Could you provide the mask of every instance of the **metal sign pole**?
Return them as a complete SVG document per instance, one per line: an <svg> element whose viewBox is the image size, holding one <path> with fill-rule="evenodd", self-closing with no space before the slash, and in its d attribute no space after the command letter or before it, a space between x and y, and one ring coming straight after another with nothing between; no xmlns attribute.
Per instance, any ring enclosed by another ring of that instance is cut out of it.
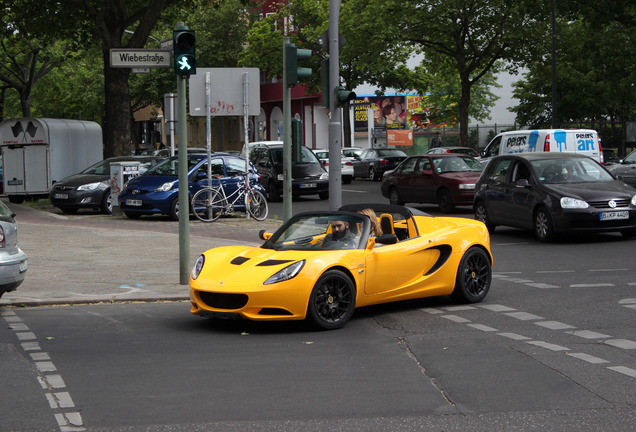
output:
<svg viewBox="0 0 636 432"><path fill-rule="evenodd" d="M180 269L180 284L187 285L189 281L190 266L189 261L190 242L189 235L189 214L188 167L187 140L186 107L186 85L187 77L178 76L177 80L178 88L178 108L179 112L178 133L179 137L178 150L178 182L179 186L178 190L179 216L179 247Z"/></svg>
<svg viewBox="0 0 636 432"><path fill-rule="evenodd" d="M206 141L207 163L207 175L208 187L212 187L211 159L211 115L210 111L211 103L211 86L210 73L206 71L205 78L206 104Z"/></svg>
<svg viewBox="0 0 636 432"><path fill-rule="evenodd" d="M245 178L246 190L249 183L249 163L250 165L249 156L249 118L248 114L249 100L249 76L247 72L243 72L243 112L244 134L245 160ZM246 208L245 215L246 213L246 219L250 218L249 210L248 212Z"/></svg>

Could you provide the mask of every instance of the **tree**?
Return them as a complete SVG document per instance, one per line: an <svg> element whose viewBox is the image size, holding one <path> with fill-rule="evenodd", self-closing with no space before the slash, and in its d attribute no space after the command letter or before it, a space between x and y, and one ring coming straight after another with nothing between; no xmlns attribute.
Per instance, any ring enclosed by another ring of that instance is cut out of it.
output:
<svg viewBox="0 0 636 432"><path fill-rule="evenodd" d="M537 2L496 0L433 0L426 2L414 0L350 0L350 7L357 12L355 31L373 41L378 50L372 54L380 58L391 59L394 52L402 53L406 46L410 48L412 53L432 58L444 57L452 61L459 80L460 95L458 103L458 114L460 126L460 144L466 145L468 134L468 124L472 93L480 81L496 70L500 61L507 61L511 66L533 54L532 42L545 34L546 5Z"/></svg>
<svg viewBox="0 0 636 432"><path fill-rule="evenodd" d="M0 19L0 79L4 84L3 89L13 89L18 93L19 97L22 117L31 117L31 96L33 88L38 81L61 63L68 49L68 43L60 43L54 38L44 34L30 34L24 19L11 8L2 3L0 3L3 13Z"/></svg>

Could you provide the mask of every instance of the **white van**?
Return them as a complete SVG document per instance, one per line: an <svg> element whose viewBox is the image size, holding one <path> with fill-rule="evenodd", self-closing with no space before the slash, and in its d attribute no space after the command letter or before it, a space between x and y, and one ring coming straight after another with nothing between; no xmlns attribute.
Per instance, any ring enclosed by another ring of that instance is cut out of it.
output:
<svg viewBox="0 0 636 432"><path fill-rule="evenodd" d="M498 134L486 147L481 153L481 161L485 166L493 156L527 152L568 152L584 154L594 159L600 163L603 163L601 140L596 130L586 129L538 129L532 130L509 131Z"/></svg>

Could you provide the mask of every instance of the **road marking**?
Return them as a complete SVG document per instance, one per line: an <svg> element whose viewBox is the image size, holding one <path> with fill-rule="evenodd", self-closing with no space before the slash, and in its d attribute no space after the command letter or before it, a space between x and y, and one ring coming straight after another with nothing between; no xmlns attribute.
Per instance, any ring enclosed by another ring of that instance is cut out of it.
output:
<svg viewBox="0 0 636 432"><path fill-rule="evenodd" d="M610 363L609 362L609 361L584 353L567 353L567 355L583 360L589 363L596 364Z"/></svg>
<svg viewBox="0 0 636 432"><path fill-rule="evenodd" d="M613 272L621 271L625 271L629 270L624 268L620 268L618 269L590 269L587 271L594 272Z"/></svg>
<svg viewBox="0 0 636 432"><path fill-rule="evenodd" d="M498 335L509 338L515 340L530 340L531 338L514 333L511 333L505 332L503 333L498 333Z"/></svg>
<svg viewBox="0 0 636 432"><path fill-rule="evenodd" d="M599 283L595 284L573 284L569 285L569 287L574 288L581 288L600 287L611 287L616 286L612 283Z"/></svg>
<svg viewBox="0 0 636 432"><path fill-rule="evenodd" d="M462 305L460 306L456 306L446 307L445 309L448 311L455 311L472 310L477 309L473 306L466 305Z"/></svg>
<svg viewBox="0 0 636 432"><path fill-rule="evenodd" d="M609 340L605 340L604 343L608 345L614 346L620 348L629 350L636 349L636 342L630 340L622 339L611 339Z"/></svg>
<svg viewBox="0 0 636 432"><path fill-rule="evenodd" d="M466 323L470 322L470 320L460 317L456 315L444 315L442 317L457 323Z"/></svg>
<svg viewBox="0 0 636 432"><path fill-rule="evenodd" d="M580 337L587 339L597 339L610 338L610 336L605 334L587 330L577 330L573 331L566 331L565 333Z"/></svg>
<svg viewBox="0 0 636 432"><path fill-rule="evenodd" d="M560 286L553 285L544 283L526 283L526 285L531 286L537 288L545 289L560 288Z"/></svg>
<svg viewBox="0 0 636 432"><path fill-rule="evenodd" d="M503 314L509 316L524 321L529 320L540 320L544 319L543 317L532 314L525 312L511 312Z"/></svg>
<svg viewBox="0 0 636 432"><path fill-rule="evenodd" d="M536 271L536 273L543 274L547 274L566 273L573 273L576 271L574 270L544 270L542 271Z"/></svg>
<svg viewBox="0 0 636 432"><path fill-rule="evenodd" d="M487 305L489 304L485 305L479 305L479 307L496 312L501 312L516 311L516 309L502 305L498 304L493 304Z"/></svg>
<svg viewBox="0 0 636 432"><path fill-rule="evenodd" d="M633 378L636 378L636 370L627 367L621 366L615 366L611 367L606 368L623 374L629 376Z"/></svg>
<svg viewBox="0 0 636 432"><path fill-rule="evenodd" d="M499 330L492 327L481 324L467 324L468 326L482 331L491 332L497 331Z"/></svg>
<svg viewBox="0 0 636 432"><path fill-rule="evenodd" d="M569 351L569 348L564 347L559 345L553 344L543 341L527 341L526 343L530 344L544 348L554 351Z"/></svg>
<svg viewBox="0 0 636 432"><path fill-rule="evenodd" d="M567 324L556 321L544 321L542 322L534 322L534 324L540 326L553 330L558 330L571 329L576 327Z"/></svg>
<svg viewBox="0 0 636 432"><path fill-rule="evenodd" d="M60 374L52 374L49 372L57 372L57 368L51 359L49 353L42 352L36 336L20 318L12 311L0 311L0 315L14 332L21 345L25 352L28 352L38 373L37 379L41 386L52 410L56 411L74 409L76 408L68 391L52 391L66 389L65 384ZM80 412L60 412L53 413L61 432L67 432L84 431L82 418Z"/></svg>

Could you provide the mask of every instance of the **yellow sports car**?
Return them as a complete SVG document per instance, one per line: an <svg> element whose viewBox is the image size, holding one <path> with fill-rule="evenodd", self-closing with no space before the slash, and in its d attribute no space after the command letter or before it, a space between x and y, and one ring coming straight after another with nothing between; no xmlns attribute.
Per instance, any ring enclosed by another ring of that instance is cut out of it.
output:
<svg viewBox="0 0 636 432"><path fill-rule="evenodd" d="M264 243L260 247L231 246L209 249L198 258L191 273L190 284L191 313L212 318L246 318L252 320L301 320L307 318L322 329L335 329L344 326L352 316L355 308L374 304L432 296L449 295L457 301L474 303L482 301L488 293L491 282L492 259L489 234L484 224L471 219L447 217L435 217L406 207L384 204L358 204L345 206L338 211L308 212L295 215L273 233L260 232ZM381 225L382 234L371 229L375 225L367 214L359 213L365 209L372 209Z"/></svg>

